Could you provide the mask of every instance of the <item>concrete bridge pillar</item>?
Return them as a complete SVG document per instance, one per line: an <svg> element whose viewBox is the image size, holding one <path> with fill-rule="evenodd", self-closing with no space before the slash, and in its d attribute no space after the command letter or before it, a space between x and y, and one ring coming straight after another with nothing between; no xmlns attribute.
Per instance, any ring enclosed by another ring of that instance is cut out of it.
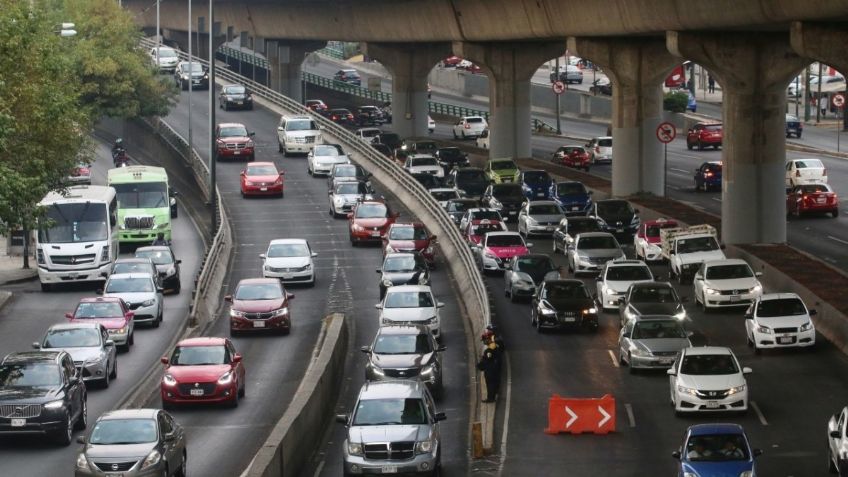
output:
<svg viewBox="0 0 848 477"><path fill-rule="evenodd" d="M669 53L663 40L652 38L571 38L567 39L569 50L602 66L613 84L612 111L613 158L612 165L612 195L617 196L626 196L646 191L658 196L665 196L665 179L662 146L655 137L655 130L662 120L662 82L669 72L680 60Z"/></svg>
<svg viewBox="0 0 848 477"><path fill-rule="evenodd" d="M265 40L265 53L269 67L269 78L268 87L298 102L303 102L302 79L302 64L305 57L308 53L326 47L326 41L304 41L275 39L276 40Z"/></svg>
<svg viewBox="0 0 848 477"><path fill-rule="evenodd" d="M392 73L392 131L403 137L426 137L428 133L428 119L429 103L427 91L427 83L429 72L438 62L451 54L450 43L421 43L409 44L369 42L365 44L364 55L377 60Z"/></svg>
<svg viewBox="0 0 848 477"><path fill-rule="evenodd" d="M454 42L454 53L479 65L489 75L490 101L490 158L508 157L531 157L531 113L530 80L541 64L564 53L565 47L564 42L553 42L514 42L488 43Z"/></svg>
<svg viewBox="0 0 848 477"><path fill-rule="evenodd" d="M789 81L809 62L791 50L789 35L780 33L737 33L733 32L705 33L667 32L667 44L669 52L694 61L706 67L721 85L723 93L723 139L722 238L725 243L782 243L786 241L786 226L784 172L786 155L785 150L785 116L786 88Z"/></svg>

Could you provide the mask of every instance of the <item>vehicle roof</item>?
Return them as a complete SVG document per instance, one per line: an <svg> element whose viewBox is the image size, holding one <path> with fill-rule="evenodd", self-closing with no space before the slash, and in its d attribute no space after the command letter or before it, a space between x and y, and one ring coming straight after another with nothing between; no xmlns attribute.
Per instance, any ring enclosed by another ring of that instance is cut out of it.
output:
<svg viewBox="0 0 848 477"><path fill-rule="evenodd" d="M744 428L741 425L733 423L708 423L706 424L698 424L690 426L687 430L687 433L691 435L731 434L745 434Z"/></svg>
<svg viewBox="0 0 848 477"><path fill-rule="evenodd" d="M656 287L660 286L668 288L673 288L673 285L671 283L663 281L650 281L646 282L636 282L631 284L631 288L650 287Z"/></svg>
<svg viewBox="0 0 848 477"><path fill-rule="evenodd" d="M5 356L2 362L4 364L10 364L36 361L45 362L55 362L60 354L65 352L61 350L57 350L55 351L32 351L12 352Z"/></svg>
<svg viewBox="0 0 848 477"><path fill-rule="evenodd" d="M509 162L514 164L514 162L512 158L493 158L488 161L489 163L502 162Z"/></svg>
<svg viewBox="0 0 848 477"><path fill-rule="evenodd" d="M413 256L417 256L420 254L417 252L390 252L385 255L384 260L390 257L401 257L410 256L415 257Z"/></svg>
<svg viewBox="0 0 848 477"><path fill-rule="evenodd" d="M456 192L456 189L450 188L434 188L429 190L431 193L436 192Z"/></svg>
<svg viewBox="0 0 848 477"><path fill-rule="evenodd" d="M425 227L423 223L419 222L414 222L410 223L406 222L401 223L398 222L391 224L390 228L399 228L404 227L419 228L423 228Z"/></svg>
<svg viewBox="0 0 848 477"><path fill-rule="evenodd" d="M114 188L110 186L88 185L79 185L66 188L66 193L55 191L48 192L38 205L46 206L58 202L82 203L95 201L104 203L110 201L115 197L116 193Z"/></svg>
<svg viewBox="0 0 848 477"><path fill-rule="evenodd" d="M154 419L160 409L152 409L148 408L146 409L120 409L106 412L99 417L97 421L104 420L133 419Z"/></svg>
<svg viewBox="0 0 848 477"><path fill-rule="evenodd" d="M724 265L749 265L744 259L730 258L728 259L710 260L704 262L705 267L719 266Z"/></svg>
<svg viewBox="0 0 848 477"><path fill-rule="evenodd" d="M719 160L717 161L713 160L715 161L706 161L701 165L705 164L716 165L723 165L723 162Z"/></svg>
<svg viewBox="0 0 848 477"><path fill-rule="evenodd" d="M673 219L672 219L658 218L660 219L648 220L641 222L646 225L677 225L677 221Z"/></svg>
<svg viewBox="0 0 848 477"><path fill-rule="evenodd" d="M161 167L142 165L128 165L130 166L109 169L107 172L107 182L110 184L118 180L122 182L138 182L147 181L151 179L157 179L167 181L168 177L166 169Z"/></svg>
<svg viewBox="0 0 848 477"><path fill-rule="evenodd" d="M722 125L722 122L718 121L702 121L695 124L698 125L702 125L709 126Z"/></svg>
<svg viewBox="0 0 848 477"><path fill-rule="evenodd" d="M557 202L556 202L552 200L529 200L531 201L527 201L531 207L535 205L557 205Z"/></svg>
<svg viewBox="0 0 848 477"><path fill-rule="evenodd" d="M390 381L378 381L366 382L360 390L359 399L364 400L395 398L419 398L423 397L424 393L423 383L416 380L394 380Z"/></svg>
<svg viewBox="0 0 848 477"><path fill-rule="evenodd" d="M614 237L611 233L605 232L585 232L577 235L577 238L596 237Z"/></svg>
<svg viewBox="0 0 848 477"><path fill-rule="evenodd" d="M135 252L142 251L169 251L170 253L171 249L170 246L164 245L149 245L151 246L146 246L137 248Z"/></svg>
<svg viewBox="0 0 848 477"><path fill-rule="evenodd" d="M426 285L401 285L397 286L392 286L386 290L386 295L391 293L410 292L430 292L431 290L430 286Z"/></svg>
<svg viewBox="0 0 848 477"><path fill-rule="evenodd" d="M622 260L613 260L609 261L605 264L607 268L611 268L627 266L643 266L647 267L647 265L644 261L640 260L628 259L624 259Z"/></svg>
<svg viewBox="0 0 848 477"><path fill-rule="evenodd" d="M288 120L311 120L313 119L309 116L305 115L283 115L283 119Z"/></svg>
<svg viewBox="0 0 848 477"><path fill-rule="evenodd" d="M611 136L597 136L592 139L613 139L613 137Z"/></svg>
<svg viewBox="0 0 848 477"><path fill-rule="evenodd" d="M176 347L185 347L204 346L223 345L226 343L226 339L221 337L197 337L182 340L177 343Z"/></svg>
<svg viewBox="0 0 848 477"><path fill-rule="evenodd" d="M120 297L102 296L98 296L96 297L85 297L80 299L78 303L86 303L107 302L115 302L119 303L122 301Z"/></svg>
<svg viewBox="0 0 848 477"><path fill-rule="evenodd" d="M496 232L490 232L486 234L486 237L501 236L519 236L521 235L517 232L511 231L500 231Z"/></svg>
<svg viewBox="0 0 848 477"><path fill-rule="evenodd" d="M686 354L691 355L733 355L732 351L726 347L704 346L702 347L694 347L686 348L683 350Z"/></svg>
<svg viewBox="0 0 848 477"><path fill-rule="evenodd" d="M238 286L244 285L259 284L280 284L279 279L273 278L246 278L248 279L243 279L239 281Z"/></svg>
<svg viewBox="0 0 848 477"><path fill-rule="evenodd" d="M411 154L406 157L409 159L415 159L428 158L435 159L435 158L432 154L424 153L414 153L416 154Z"/></svg>
<svg viewBox="0 0 848 477"><path fill-rule="evenodd" d="M367 199L369 200L364 200L360 201L357 205L363 205L367 204L372 205L383 205L387 206L386 202L384 200L378 199Z"/></svg>
<svg viewBox="0 0 848 477"><path fill-rule="evenodd" d="M274 239L270 241L269 245L282 244L307 244L307 241L305 239L293 238L282 238L280 239Z"/></svg>
<svg viewBox="0 0 848 477"><path fill-rule="evenodd" d="M428 334L428 330L426 326L422 325L394 325L390 326L382 326L378 328L377 335L415 335Z"/></svg>
<svg viewBox="0 0 848 477"><path fill-rule="evenodd" d="M672 315L639 315L637 321L674 321L675 323L679 323L679 320Z"/></svg>
<svg viewBox="0 0 848 477"><path fill-rule="evenodd" d="M475 199L463 198L454 198L456 199L451 199L447 202L464 203L477 203L479 202ZM450 189L453 190L455 189Z"/></svg>
<svg viewBox="0 0 848 477"><path fill-rule="evenodd" d="M599 200L595 201L596 204L603 203L613 203L611 202L620 203L629 203L630 202L624 199L601 199L603 200Z"/></svg>
<svg viewBox="0 0 848 477"><path fill-rule="evenodd" d="M247 167L254 166L272 166L276 168L276 165L272 162L253 162L246 165Z"/></svg>
<svg viewBox="0 0 848 477"><path fill-rule="evenodd" d="M131 273L122 273L114 274L110 275L109 280L114 279L123 279L146 278L152 278L151 273L137 272L133 272Z"/></svg>
<svg viewBox="0 0 848 477"><path fill-rule="evenodd" d="M234 87L238 86L239 87L245 87L246 89L246 86L240 83L230 83L232 84L227 84L223 86L223 88Z"/></svg>
<svg viewBox="0 0 848 477"><path fill-rule="evenodd" d="M244 124L240 123L231 122L227 122L225 123L220 123L219 122L218 127L245 127Z"/></svg>
<svg viewBox="0 0 848 477"><path fill-rule="evenodd" d="M115 264L122 263L151 263L152 265L152 260L148 257L120 257L114 261Z"/></svg>
<svg viewBox="0 0 848 477"><path fill-rule="evenodd" d="M454 172L475 171L483 172L484 171L480 168L476 167L461 167L457 168L454 168Z"/></svg>
<svg viewBox="0 0 848 477"><path fill-rule="evenodd" d="M58 323L51 325L48 329L48 331L53 330L58 330L77 329L86 328L99 329L102 325L98 322L84 322L78 321L71 323Z"/></svg>
<svg viewBox="0 0 848 477"><path fill-rule="evenodd" d="M569 284L580 285L586 287L582 280L578 279L568 279L560 278L558 279L544 280L544 285L553 284Z"/></svg>
<svg viewBox="0 0 848 477"><path fill-rule="evenodd" d="M794 298L801 299L800 296L795 293L781 292L783 293L773 293L761 294L760 301L772 300L783 299L790 299Z"/></svg>

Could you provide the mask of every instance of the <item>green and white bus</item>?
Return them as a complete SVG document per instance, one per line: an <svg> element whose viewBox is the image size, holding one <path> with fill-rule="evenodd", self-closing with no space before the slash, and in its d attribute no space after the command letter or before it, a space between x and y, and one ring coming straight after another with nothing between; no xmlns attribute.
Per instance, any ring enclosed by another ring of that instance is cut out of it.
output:
<svg viewBox="0 0 848 477"><path fill-rule="evenodd" d="M176 216L176 203L173 192L169 187L167 172L164 168L151 166L135 165L111 169L107 172L107 185L113 187L117 193L119 242L123 244L132 243L151 243L161 232L166 240L170 240L172 231L171 218Z"/></svg>

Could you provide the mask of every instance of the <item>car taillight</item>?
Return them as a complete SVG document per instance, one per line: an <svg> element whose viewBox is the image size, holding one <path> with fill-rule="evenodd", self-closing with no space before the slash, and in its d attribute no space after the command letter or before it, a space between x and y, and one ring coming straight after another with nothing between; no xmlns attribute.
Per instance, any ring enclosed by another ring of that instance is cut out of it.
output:
<svg viewBox="0 0 848 477"><path fill-rule="evenodd" d="M822 174L823 176L827 176L827 172L826 167L824 170L823 168L823 172Z"/></svg>
<svg viewBox="0 0 848 477"><path fill-rule="evenodd" d="M330 118L335 121L336 120L338 119L338 116L334 115Z"/></svg>
<svg viewBox="0 0 848 477"><path fill-rule="evenodd" d="M595 148L595 152L598 153L600 153L600 146L596 146Z"/></svg>
<svg viewBox="0 0 848 477"><path fill-rule="evenodd" d="M467 122L464 126L465 129L470 129L470 124L468 123Z"/></svg>
<svg viewBox="0 0 848 477"><path fill-rule="evenodd" d="M704 173L704 176L707 177L712 177L713 175L713 173L709 172Z"/></svg>

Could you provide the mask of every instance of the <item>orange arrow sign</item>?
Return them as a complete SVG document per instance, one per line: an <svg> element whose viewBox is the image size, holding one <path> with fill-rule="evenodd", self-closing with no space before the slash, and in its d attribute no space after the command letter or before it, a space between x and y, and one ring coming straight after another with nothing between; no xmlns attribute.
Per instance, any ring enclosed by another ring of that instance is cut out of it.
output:
<svg viewBox="0 0 848 477"><path fill-rule="evenodd" d="M586 433L606 434L615 431L615 399L609 395L598 398L581 399L577 398L564 398L554 394L549 400L548 426L544 431L549 434L556 434L562 432L566 432L575 434Z"/></svg>

